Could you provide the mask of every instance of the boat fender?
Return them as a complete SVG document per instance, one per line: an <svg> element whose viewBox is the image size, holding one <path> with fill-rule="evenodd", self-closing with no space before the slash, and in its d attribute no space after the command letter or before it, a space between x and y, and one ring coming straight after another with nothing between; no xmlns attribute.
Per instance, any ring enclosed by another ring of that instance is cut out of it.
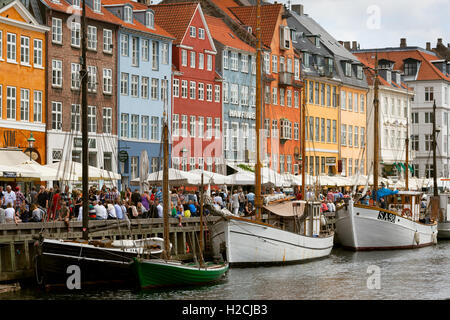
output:
<svg viewBox="0 0 450 320"><path fill-rule="evenodd" d="M417 245L420 243L420 236L419 232L416 231L414 235L414 239Z"/></svg>
<svg viewBox="0 0 450 320"><path fill-rule="evenodd" d="M190 253L190 248L188 244L188 242L186 242L186 253Z"/></svg>
<svg viewBox="0 0 450 320"><path fill-rule="evenodd" d="M321 226L325 226L326 224L326 220L323 214L322 214L320 219L321 225Z"/></svg>
<svg viewBox="0 0 450 320"><path fill-rule="evenodd" d="M432 235L432 238L433 244L437 244L437 233L435 230Z"/></svg>

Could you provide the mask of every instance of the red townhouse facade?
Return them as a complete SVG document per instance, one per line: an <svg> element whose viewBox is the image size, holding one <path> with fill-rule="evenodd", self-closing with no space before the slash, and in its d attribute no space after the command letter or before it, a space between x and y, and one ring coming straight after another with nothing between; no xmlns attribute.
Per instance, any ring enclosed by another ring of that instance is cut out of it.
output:
<svg viewBox="0 0 450 320"><path fill-rule="evenodd" d="M223 163L222 152L222 79L216 72L215 67L216 49L200 5L196 3L182 3L178 4L153 5L149 7L155 11L155 22L177 38L173 41L172 56L173 65L172 84L172 124L171 128L172 144L172 167L183 170L203 169L208 171L221 172Z"/></svg>

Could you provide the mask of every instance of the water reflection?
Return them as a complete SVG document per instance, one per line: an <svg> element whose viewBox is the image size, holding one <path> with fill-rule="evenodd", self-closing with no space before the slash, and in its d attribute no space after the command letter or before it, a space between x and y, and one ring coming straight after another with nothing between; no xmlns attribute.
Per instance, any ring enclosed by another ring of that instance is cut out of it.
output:
<svg viewBox="0 0 450 320"><path fill-rule="evenodd" d="M225 280L210 286L192 287L177 289L149 290L140 292L132 290L91 290L80 292L44 293L35 289L25 289L19 292L1 295L0 299L114 299L127 300L142 299L146 300L193 299L198 300L205 299L220 300L235 299L239 300L256 299L264 300L269 299L286 300L311 299L450 299L450 241L440 241L438 245L414 250L405 250L366 252L351 252L336 247L329 258L299 265L235 269L230 269ZM379 266L381 290L368 289L367 280L370 275L367 271L370 265Z"/></svg>

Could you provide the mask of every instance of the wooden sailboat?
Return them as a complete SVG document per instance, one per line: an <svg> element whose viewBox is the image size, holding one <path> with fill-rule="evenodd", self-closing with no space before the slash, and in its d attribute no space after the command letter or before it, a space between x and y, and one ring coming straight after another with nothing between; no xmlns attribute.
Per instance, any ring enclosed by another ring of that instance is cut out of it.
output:
<svg viewBox="0 0 450 320"><path fill-rule="evenodd" d="M155 237L137 240L89 240L89 181L88 158L88 123L87 100L87 87L88 83L86 53L87 39L86 26L86 1L83 1L81 26L82 32L81 47L81 59L82 63L80 72L81 86L81 97L82 152L82 190L83 200L82 209L83 217L82 222L83 230L82 239L77 240L41 239L39 245L36 258L36 275L38 284L42 285L48 288L55 287L65 287L69 275L68 271L70 266L78 266L80 271L80 285L103 284L109 285L115 283L134 285L134 275L130 266L133 258L142 255L157 257L162 253L163 239ZM126 225L127 221L121 221L111 227L115 228Z"/></svg>
<svg viewBox="0 0 450 320"><path fill-rule="evenodd" d="M226 216L211 227L214 254L217 256L224 255L231 266L245 266L300 263L305 261L329 256L332 250L334 233L321 229L320 218L320 202L292 201L287 201L280 203L267 203L263 208L263 199L261 195L261 170L262 166L261 159L261 121L262 117L261 80L262 71L261 64L261 2L257 1L257 24L256 35L257 39L256 74L256 129L257 159L255 171L255 199L256 215L248 217L239 217L231 215ZM305 135L302 129L302 152L304 161ZM304 119L305 95L303 94L302 112L301 119ZM305 185L305 168L303 168L303 188Z"/></svg>
<svg viewBox="0 0 450 320"><path fill-rule="evenodd" d="M344 247L354 250L378 250L415 248L431 245L437 241L437 221L420 220L420 202L423 195L421 192L407 191L402 191L397 194L390 195L385 198L387 204L386 208L382 208L377 205L369 206L355 203L351 198L347 206L337 208L336 217L336 232L338 240ZM378 80L378 60L376 55L375 60L374 94L374 170L373 174L374 178L373 194L384 193L387 189L378 190L379 137L379 131L378 127L379 119ZM433 142L435 148L435 134Z"/></svg>
<svg viewBox="0 0 450 320"><path fill-rule="evenodd" d="M200 216L200 261L191 263L183 263L179 261L170 260L171 256L169 244L169 194L168 171L169 144L168 133L167 113L165 109L164 115L163 136L164 164L163 171L163 205L164 227L164 238L165 248L161 259L148 259L134 258L133 266L141 289L160 287L168 287L206 284L218 281L222 279L228 270L228 263L218 264L204 262L202 252L203 244L203 203L201 203ZM201 200L203 200L203 173L202 175ZM166 107L166 97L164 97L164 102Z"/></svg>

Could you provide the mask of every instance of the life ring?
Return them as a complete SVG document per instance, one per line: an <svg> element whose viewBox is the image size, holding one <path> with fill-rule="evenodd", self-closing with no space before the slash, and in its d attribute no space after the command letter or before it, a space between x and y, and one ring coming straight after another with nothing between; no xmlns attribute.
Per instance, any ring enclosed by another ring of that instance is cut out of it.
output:
<svg viewBox="0 0 450 320"><path fill-rule="evenodd" d="M402 216L411 216L412 214L411 215L411 210L408 208L404 208L402 211Z"/></svg>

